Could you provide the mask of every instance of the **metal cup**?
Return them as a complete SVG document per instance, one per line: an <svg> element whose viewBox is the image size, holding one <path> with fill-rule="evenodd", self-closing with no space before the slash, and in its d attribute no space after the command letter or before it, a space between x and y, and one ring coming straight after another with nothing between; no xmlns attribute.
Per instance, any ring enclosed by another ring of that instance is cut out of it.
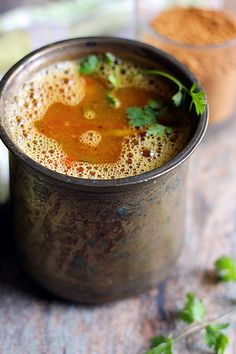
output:
<svg viewBox="0 0 236 354"><path fill-rule="evenodd" d="M159 50L139 42L116 38L96 37L67 40L46 46L28 55L15 65L3 78L0 88L0 101L1 117L0 131L1 137L10 152L11 192L14 214L15 237L22 265L27 272L45 288L58 295L71 300L93 303L99 303L115 300L146 291L154 287L169 274L173 268L180 253L184 234L186 177L187 159L201 141L207 125L207 111L199 118L193 116L193 128L191 140L176 157L162 166L153 170L136 176L112 180L92 180L71 177L53 171L39 164L24 154L12 140L9 132L7 119L4 113L4 102L34 73L52 63L82 57L95 52L111 52L124 58L133 59L143 64L156 67L160 66L175 75L189 87L196 80L185 67L170 56Z"/></svg>

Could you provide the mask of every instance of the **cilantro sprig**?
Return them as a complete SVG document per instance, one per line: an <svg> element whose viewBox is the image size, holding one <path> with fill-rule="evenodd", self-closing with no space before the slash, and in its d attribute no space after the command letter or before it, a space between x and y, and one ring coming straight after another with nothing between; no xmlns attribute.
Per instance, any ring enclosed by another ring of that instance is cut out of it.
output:
<svg viewBox="0 0 236 354"><path fill-rule="evenodd" d="M162 136L165 134L169 135L173 132L173 128L163 125L163 121L159 121L167 112L169 106L163 104L162 100L149 100L144 107L127 107L126 112L129 124L135 127L146 129L148 135L157 136ZM200 90L199 83L195 82L189 89L179 80L169 73L161 70L142 70L141 73L146 74L159 75L173 82L178 87L178 91L172 96L172 101L175 106L178 107L186 102L188 95L191 99L189 107L190 111L194 108L197 115L203 114L206 108L205 96L204 92ZM104 55L97 55L93 54L89 55L80 62L79 67L80 74L89 75L96 74L103 65L106 65L110 67L109 73L107 76L107 81L113 93L119 86L119 78L114 65L119 59L113 54L107 51ZM115 108L120 108L121 103L114 95L109 93L106 98L109 105Z"/></svg>
<svg viewBox="0 0 236 354"><path fill-rule="evenodd" d="M205 316L206 310L202 300L197 299L195 295L192 293L188 293L186 296L186 301L183 309L180 313L180 319L187 323L191 324L196 321L201 322L203 321Z"/></svg>
<svg viewBox="0 0 236 354"><path fill-rule="evenodd" d="M221 324L211 324L206 327L205 336L205 340L209 348L213 348L214 349L214 353L219 354L224 354L225 350L229 343L228 337L221 331L225 329L230 325L227 323L223 323Z"/></svg>
<svg viewBox="0 0 236 354"><path fill-rule="evenodd" d="M153 348L147 352L145 353L148 354L172 354L173 352L173 346L174 342L172 338L170 337L165 337L161 335L162 336L156 336L152 338L151 342Z"/></svg>
<svg viewBox="0 0 236 354"><path fill-rule="evenodd" d="M118 85L118 81L117 77L114 73L110 73L112 74L109 74L107 80L108 78L109 85L110 83L112 87L116 88Z"/></svg>
<svg viewBox="0 0 236 354"><path fill-rule="evenodd" d="M193 83L193 84L189 90L181 81L180 81L175 77L169 73L159 70L144 70L141 72L148 74L158 75L168 79L169 80L176 84L178 88L178 91L172 96L172 100L175 106L178 107L185 102L186 98L188 95L191 99L189 109L192 110L193 106L197 115L200 115L204 113L206 108L205 97L205 93L201 90L199 88L199 83L197 82Z"/></svg>
<svg viewBox="0 0 236 354"><path fill-rule="evenodd" d="M184 306L180 313L180 319L187 323L196 323L198 324L189 328L174 338L172 335L166 337L162 335L153 337L151 340L151 349L144 354L174 354L174 346L176 342L193 334L204 330L204 338L206 345L214 350L214 354L224 354L229 342L227 335L223 331L230 325L227 323L216 323L219 319L224 317L232 313L232 311L221 316L211 321L205 321L205 316L206 310L202 300L197 299L196 295L192 293L188 293L186 297Z"/></svg>
<svg viewBox="0 0 236 354"><path fill-rule="evenodd" d="M116 59L115 55L107 51L104 55L100 56L98 56L94 54L89 55L85 58L79 63L79 72L84 75L91 75L97 73L101 66L104 64L108 65L111 69L116 60ZM117 76L113 70L108 76L107 79L108 83L115 89L118 85L118 80Z"/></svg>
<svg viewBox="0 0 236 354"><path fill-rule="evenodd" d="M220 281L225 282L236 281L236 257L233 259L227 256L223 256L219 258L218 258L215 263L216 270Z"/></svg>
<svg viewBox="0 0 236 354"><path fill-rule="evenodd" d="M111 93L107 93L106 96L107 101L109 105L115 108L119 108L121 106L121 102L120 101L116 96L115 98L115 95Z"/></svg>
<svg viewBox="0 0 236 354"><path fill-rule="evenodd" d="M157 100L149 100L143 108L134 106L135 107L129 107L126 109L127 117L129 121L129 124L135 127L143 127L147 128L147 133L150 135L161 136L165 133L170 134L172 133L172 128L163 125L158 122L158 119L163 117L167 113L167 108L161 100L155 101Z"/></svg>
<svg viewBox="0 0 236 354"><path fill-rule="evenodd" d="M99 58L94 54L92 54L82 60L80 63L79 69L80 73L86 75L90 75L96 72L99 66L100 62Z"/></svg>
<svg viewBox="0 0 236 354"><path fill-rule="evenodd" d="M104 55L104 62L110 66L112 66L114 63L116 59L115 55L109 52L106 52Z"/></svg>

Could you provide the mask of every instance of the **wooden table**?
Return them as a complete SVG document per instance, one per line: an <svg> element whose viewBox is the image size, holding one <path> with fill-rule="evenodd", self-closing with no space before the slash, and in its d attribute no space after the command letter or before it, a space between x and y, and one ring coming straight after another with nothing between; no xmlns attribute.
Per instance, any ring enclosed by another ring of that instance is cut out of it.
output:
<svg viewBox="0 0 236 354"><path fill-rule="evenodd" d="M143 354L148 346L149 338L157 333L177 333L185 327L176 319L177 311L182 307L184 298L188 291L193 291L206 302L210 319L236 306L236 284L216 284L213 269L216 258L223 254L236 255L236 120L232 120L221 130L209 133L201 145L191 158L187 202L186 239L178 265L168 279L152 292L139 297L99 307L87 307L58 300L47 294L29 281L19 268L13 249L6 210L1 211L0 279L0 354L105 354ZM182 354L189 353L193 354L208 353L198 334L176 345L176 353ZM236 354L236 315L231 317L232 324L228 332L232 341L226 354ZM8 227L8 231L2 232L2 224Z"/></svg>

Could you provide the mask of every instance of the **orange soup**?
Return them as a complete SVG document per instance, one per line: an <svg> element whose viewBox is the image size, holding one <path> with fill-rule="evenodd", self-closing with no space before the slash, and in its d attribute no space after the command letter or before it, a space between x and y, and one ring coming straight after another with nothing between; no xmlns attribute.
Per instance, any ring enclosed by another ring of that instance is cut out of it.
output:
<svg viewBox="0 0 236 354"><path fill-rule="evenodd" d="M172 107L169 103L171 95L171 87L163 79L151 77L143 73L143 69L134 63L119 59L109 53L104 55L97 56L93 55L80 61L67 61L50 66L35 75L31 81L27 82L9 106L11 131L14 140L23 152L39 163L58 172L76 177L100 179L122 178L146 172L158 167L168 161L184 148L191 136L191 119L185 109Z"/></svg>

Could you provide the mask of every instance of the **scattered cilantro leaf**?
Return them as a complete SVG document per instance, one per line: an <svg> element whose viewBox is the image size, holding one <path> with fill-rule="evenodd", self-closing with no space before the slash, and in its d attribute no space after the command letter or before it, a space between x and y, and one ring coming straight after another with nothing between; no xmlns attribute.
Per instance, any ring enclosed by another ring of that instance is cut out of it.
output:
<svg viewBox="0 0 236 354"><path fill-rule="evenodd" d="M173 339L166 337L162 336L153 337L152 340L152 344L153 348L147 352L145 353L148 354L173 354L173 343L174 343Z"/></svg>
<svg viewBox="0 0 236 354"><path fill-rule="evenodd" d="M167 135L169 135L173 133L173 128L169 127L166 127L166 131Z"/></svg>
<svg viewBox="0 0 236 354"><path fill-rule="evenodd" d="M196 114L199 115L205 112L206 108L205 97L205 93L197 88L199 88L199 83L195 82L191 87L190 90L180 81L177 78L170 74L164 71L158 70L144 70L141 72L148 74L158 75L166 78L176 84L178 88L178 91L172 96L172 100L174 104L178 107L181 104L185 102L186 98L186 94L191 98L190 107L190 111L194 105Z"/></svg>
<svg viewBox="0 0 236 354"><path fill-rule="evenodd" d="M221 330L226 329L229 325L228 323L225 323L221 324L214 324L216 325L211 324L206 327L205 338L206 344L207 342L208 347L213 348L215 354L224 354L225 350L229 343L229 339L228 338Z"/></svg>
<svg viewBox="0 0 236 354"><path fill-rule="evenodd" d="M141 107L128 107L126 110L126 111L129 121L130 124L136 127L140 127L144 125L145 125L145 123L143 115L143 111Z"/></svg>
<svg viewBox="0 0 236 354"><path fill-rule="evenodd" d="M153 109L161 109L163 106L163 102L161 100L155 101L157 100L148 100L147 105Z"/></svg>
<svg viewBox="0 0 236 354"><path fill-rule="evenodd" d="M168 343L171 338L167 337L165 337L162 335L158 336L155 336L151 338L151 346L152 348L157 346L163 343L167 343L166 342Z"/></svg>
<svg viewBox="0 0 236 354"><path fill-rule="evenodd" d="M107 80L108 78L108 82L114 87L117 87L118 85L117 77L113 74L111 74L113 73L109 74Z"/></svg>
<svg viewBox="0 0 236 354"><path fill-rule="evenodd" d="M172 128L168 127L158 123L158 119L165 115L167 111L167 107L164 106L162 101L149 100L144 108L138 107L130 107L126 109L127 116L130 124L136 127L148 127L147 132L150 135L159 136L163 136L164 133L171 134L173 130Z"/></svg>
<svg viewBox="0 0 236 354"><path fill-rule="evenodd" d="M106 96L108 102L111 106L115 108L119 108L121 104L120 100L110 93L109 92Z"/></svg>
<svg viewBox="0 0 236 354"><path fill-rule="evenodd" d="M112 66L116 59L115 55L109 52L106 52L104 55L104 62L110 66Z"/></svg>
<svg viewBox="0 0 236 354"><path fill-rule="evenodd" d="M206 310L204 305L202 301L196 298L196 296L192 293L188 293L186 296L186 300L184 306L184 307L180 314L180 319L181 319L185 322L190 323L190 324L196 321L201 322L204 320Z"/></svg>
<svg viewBox="0 0 236 354"><path fill-rule="evenodd" d="M203 305L202 301L197 299L194 293L187 294L185 304L182 313L184 313L184 319L188 323L192 323L196 320L200 322L199 324L191 326L186 330L186 329L176 337L172 338L172 336L166 337L162 335L156 336L151 339L151 349L144 354L173 354L173 347L176 342L180 340L203 330L205 331L204 335L204 339L208 347L213 349L215 354L225 354L225 351L229 344L229 339L227 335L222 331L229 327L229 323L216 323L219 319L224 317L227 315L235 313L235 309L228 312L210 321L204 321L205 313L205 308Z"/></svg>
<svg viewBox="0 0 236 354"><path fill-rule="evenodd" d="M172 96L172 100L175 106L178 107L181 105L184 97L182 90L180 89L177 93Z"/></svg>
<svg viewBox="0 0 236 354"><path fill-rule="evenodd" d="M148 135L159 136L163 136L166 132L167 134L167 129L171 129L171 128L164 126L160 124L156 124L151 126L147 129L147 130Z"/></svg>
<svg viewBox="0 0 236 354"><path fill-rule="evenodd" d="M143 109L143 112L147 119L147 124L151 124L155 123L156 119L156 115L155 111L150 107L151 106L145 105Z"/></svg>
<svg viewBox="0 0 236 354"><path fill-rule="evenodd" d="M145 106L144 110L140 107L128 107L126 110L127 115L129 120L129 123L135 127L140 127L154 124L156 121L155 111L148 109L149 108Z"/></svg>
<svg viewBox="0 0 236 354"><path fill-rule="evenodd" d="M159 100L158 101L154 100L148 100L146 106L147 106L151 108L155 111L156 117L156 118L160 118L164 116L167 112L167 106L164 106L163 101Z"/></svg>
<svg viewBox="0 0 236 354"><path fill-rule="evenodd" d="M99 60L97 56L93 54L91 54L80 62L79 70L81 74L88 75L92 74L95 72L96 72L99 62Z"/></svg>
<svg viewBox="0 0 236 354"><path fill-rule="evenodd" d="M204 113L205 109L205 95L203 91L199 90L199 86L198 82L195 82L190 89L190 92L189 92L192 99L190 106L190 111L194 105L197 115Z"/></svg>
<svg viewBox="0 0 236 354"><path fill-rule="evenodd" d="M219 276L219 280L223 282L236 281L236 257L235 259L231 259L231 258L227 256L223 256L216 260L215 265L217 271Z"/></svg>

